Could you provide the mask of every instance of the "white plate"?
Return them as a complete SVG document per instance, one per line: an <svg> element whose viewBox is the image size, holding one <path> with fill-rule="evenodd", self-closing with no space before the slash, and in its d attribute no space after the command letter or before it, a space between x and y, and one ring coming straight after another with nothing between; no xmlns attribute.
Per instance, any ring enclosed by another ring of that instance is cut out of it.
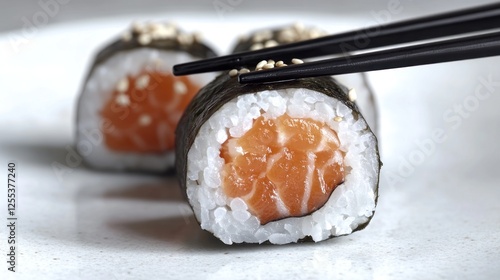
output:
<svg viewBox="0 0 500 280"><path fill-rule="evenodd" d="M351 279L458 278L491 279L499 275L500 228L499 179L500 151L497 144L500 137L500 82L499 57L370 73L369 77L378 98L381 128L380 135L383 165L378 209L372 222L365 230L316 244L312 243L282 246L262 245L241 245L227 246L200 229L192 217L174 178L134 174L100 173L82 168L75 159L71 146L74 132L75 99L94 52L101 45L124 29L133 18L173 18L186 30L200 30L218 51L227 52L234 38L225 34L246 33L256 28L285 24L299 19L305 23L318 25L332 32L345 30L371 23L365 19L368 12L358 14L358 18L336 16L281 12L277 13L264 9L260 16L235 12L222 19L211 13L175 15L138 15L55 24L37 31L15 51L12 46L12 35L22 34L22 30L7 31L0 38L0 132L0 164L4 165L1 181L7 182L7 161L15 160L18 167L18 260L16 273L8 272L5 261L0 267L0 279L29 279L34 277L49 279L101 279L113 277L117 279L230 279L347 278ZM1 225L0 252L6 258L7 228ZM432 11L427 1L423 10L412 4L414 12L393 17L400 18ZM1 218L7 223L5 186L0 199ZM62 170L54 170L55 162L69 166ZM387 6L379 0L376 12Z"/></svg>

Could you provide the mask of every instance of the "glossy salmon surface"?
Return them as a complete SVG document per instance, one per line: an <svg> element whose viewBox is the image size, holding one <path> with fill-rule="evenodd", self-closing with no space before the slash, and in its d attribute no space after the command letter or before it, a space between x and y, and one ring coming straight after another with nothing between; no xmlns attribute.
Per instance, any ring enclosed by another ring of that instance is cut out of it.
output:
<svg viewBox="0 0 500 280"><path fill-rule="evenodd" d="M243 199L248 206L251 213L257 216L262 224L288 217L297 217L310 214L325 204L335 188L344 181L344 155L339 149L340 143L336 132L323 123L310 119L292 118L285 114L275 119L266 119L262 116L254 120L252 128L239 138L230 138L222 144L220 155L224 159L225 163L222 174L222 187L227 196L233 198L238 197Z"/></svg>
<svg viewBox="0 0 500 280"><path fill-rule="evenodd" d="M104 132L105 144L110 150L124 152L151 153L162 153L173 149L175 140L175 129L185 109L200 87L191 82L190 78L186 76L176 77L169 73L144 71L136 76L129 76L119 81L109 99L101 110L101 117L111 124L113 129Z"/></svg>

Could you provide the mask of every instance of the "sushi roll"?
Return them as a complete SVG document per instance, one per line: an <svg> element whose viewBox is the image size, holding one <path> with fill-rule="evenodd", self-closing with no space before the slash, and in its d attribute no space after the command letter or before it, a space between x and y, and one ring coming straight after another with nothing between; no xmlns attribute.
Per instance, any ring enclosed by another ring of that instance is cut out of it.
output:
<svg viewBox="0 0 500 280"><path fill-rule="evenodd" d="M356 106L349 98L347 89L330 77L310 78L271 84L239 85L235 74L250 71L243 69L223 74L202 89L189 105L179 123L176 133L176 169L180 184L202 229L209 231L226 244L241 243L264 243L284 244L307 240L320 241L336 236L349 234L366 226L374 214L377 198L380 164L376 138ZM267 69L262 65L258 65L257 69Z"/></svg>
<svg viewBox="0 0 500 280"><path fill-rule="evenodd" d="M214 51L202 43L198 35L184 32L172 24L156 23L136 23L118 39L105 47L97 54L85 81L77 106L76 135L76 148L88 166L101 169L160 172L173 169L174 161L175 130L182 113L198 90L214 78L215 74L204 74L187 77L176 77L171 74L171 67L176 64L215 56Z"/></svg>
<svg viewBox="0 0 500 280"><path fill-rule="evenodd" d="M321 29L316 27L308 27L299 22L294 24L277 28L271 28L258 30L248 35L241 35L233 49L233 53L243 52L251 50L256 50L292 43L313 39L328 35L328 33ZM354 74L343 75L335 77L340 83L349 87L349 97L351 101L355 102L367 122L373 131L377 134L378 126L378 120L376 100L368 80L365 73L358 73Z"/></svg>

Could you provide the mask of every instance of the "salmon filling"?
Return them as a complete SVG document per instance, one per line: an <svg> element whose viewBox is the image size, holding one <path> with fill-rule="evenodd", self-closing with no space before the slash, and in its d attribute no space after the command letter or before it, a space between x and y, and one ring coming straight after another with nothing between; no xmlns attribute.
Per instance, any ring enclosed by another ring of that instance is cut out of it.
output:
<svg viewBox="0 0 500 280"><path fill-rule="evenodd" d="M106 146L111 150L124 152L157 153L168 151L174 148L176 126L185 109L200 87L191 82L187 76L176 77L168 73L144 71L134 77L129 76L118 82L108 101L101 110L101 117L109 123L113 129L109 129L103 132Z"/></svg>
<svg viewBox="0 0 500 280"><path fill-rule="evenodd" d="M335 188L344 181L345 176L344 167L344 155L339 149L340 143L336 132L323 123L310 119L292 118L285 114L275 119L266 119L262 116L254 120L253 127L242 136L238 138L231 137L222 144L220 155L225 161L222 174L222 187L225 194L231 198L240 198L245 201L251 213L259 218L261 224L289 217L304 216L316 210L325 204Z"/></svg>

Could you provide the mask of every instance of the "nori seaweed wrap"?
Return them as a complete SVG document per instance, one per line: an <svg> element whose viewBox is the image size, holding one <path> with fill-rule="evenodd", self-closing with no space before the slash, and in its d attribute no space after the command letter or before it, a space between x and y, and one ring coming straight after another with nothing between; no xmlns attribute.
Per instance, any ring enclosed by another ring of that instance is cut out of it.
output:
<svg viewBox="0 0 500 280"><path fill-rule="evenodd" d="M277 244L296 242L308 239L319 241L335 236L345 235L365 227L373 215L376 204L380 165L376 138L356 106L349 98L347 89L330 77L311 78L272 84L239 85L233 71L231 75L224 73L202 89L189 105L179 123L176 133L176 168L179 181L202 228L211 232L226 244L246 242L251 243L271 242Z"/></svg>
<svg viewBox="0 0 500 280"><path fill-rule="evenodd" d="M174 77L170 71L174 64L212 57L216 55L211 49L202 42L198 35L184 32L172 24L154 23L141 24L136 23L119 38L106 46L97 54L84 83L83 89L78 101L77 115L76 148L88 166L100 169L161 172L174 168L174 134L177 123L186 107L194 95L216 75L206 74L187 77Z"/></svg>

